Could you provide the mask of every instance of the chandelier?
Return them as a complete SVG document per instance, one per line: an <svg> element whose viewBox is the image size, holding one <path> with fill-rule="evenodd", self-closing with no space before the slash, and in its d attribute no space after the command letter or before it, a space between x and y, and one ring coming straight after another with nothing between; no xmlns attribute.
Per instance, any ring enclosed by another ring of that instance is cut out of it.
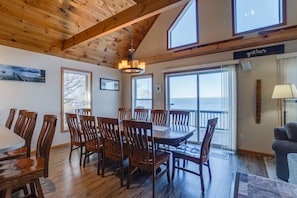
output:
<svg viewBox="0 0 297 198"><path fill-rule="evenodd" d="M121 60L118 65L118 69L123 73L143 73L145 70L145 62L141 62L138 60L134 60L133 57L135 50L133 47L133 32L126 28L123 28L130 33L130 44L128 60Z"/></svg>

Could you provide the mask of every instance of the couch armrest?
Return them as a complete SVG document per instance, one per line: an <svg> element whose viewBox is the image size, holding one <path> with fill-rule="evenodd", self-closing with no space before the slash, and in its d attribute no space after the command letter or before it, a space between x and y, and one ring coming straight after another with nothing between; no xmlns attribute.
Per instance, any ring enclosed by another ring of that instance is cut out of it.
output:
<svg viewBox="0 0 297 198"><path fill-rule="evenodd" d="M280 154L285 156L289 153L297 153L297 143L293 141L281 140L275 139L272 144L272 149L276 152L274 153Z"/></svg>
<svg viewBox="0 0 297 198"><path fill-rule="evenodd" d="M274 137L275 139L284 140L288 140L288 137L286 133L286 129L282 127L276 127L278 128L274 128Z"/></svg>

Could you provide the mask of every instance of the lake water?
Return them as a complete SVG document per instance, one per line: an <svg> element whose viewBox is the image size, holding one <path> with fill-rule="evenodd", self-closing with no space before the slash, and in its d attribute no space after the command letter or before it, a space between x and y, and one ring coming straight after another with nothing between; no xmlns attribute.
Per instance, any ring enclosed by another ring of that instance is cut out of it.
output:
<svg viewBox="0 0 297 198"><path fill-rule="evenodd" d="M223 108L223 98L217 97L210 97L208 98L200 98L200 110L210 110L219 111L227 108ZM179 109L196 110L197 108L197 98L172 98L170 102L171 104L171 109Z"/></svg>

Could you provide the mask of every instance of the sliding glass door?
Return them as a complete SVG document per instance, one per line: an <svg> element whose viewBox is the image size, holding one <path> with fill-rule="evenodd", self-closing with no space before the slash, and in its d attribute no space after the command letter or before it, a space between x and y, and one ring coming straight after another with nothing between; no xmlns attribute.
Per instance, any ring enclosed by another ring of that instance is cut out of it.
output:
<svg viewBox="0 0 297 198"><path fill-rule="evenodd" d="M168 110L175 110L177 109L190 111L190 125L197 127L197 131L189 140L196 143L201 143L206 128L207 120L214 117L218 117L219 118L215 134L211 143L217 146L232 150L234 150L236 145L235 142L236 138L235 130L236 120L234 116L236 116L236 103L235 84L235 74L234 67L227 67L217 68L217 69L198 71L187 73L166 74L167 92L167 100L166 102Z"/></svg>

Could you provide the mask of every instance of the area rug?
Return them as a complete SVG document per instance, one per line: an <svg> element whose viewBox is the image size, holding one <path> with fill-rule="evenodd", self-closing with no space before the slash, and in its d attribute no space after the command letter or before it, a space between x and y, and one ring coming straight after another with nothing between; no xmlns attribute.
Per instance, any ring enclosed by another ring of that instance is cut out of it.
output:
<svg viewBox="0 0 297 198"><path fill-rule="evenodd" d="M267 175L268 178L283 181L277 177L276 174L275 158L273 157L264 157L264 161Z"/></svg>
<svg viewBox="0 0 297 198"><path fill-rule="evenodd" d="M291 184L286 182L275 180L269 178L238 172L236 175L234 194L235 198L270 198L296 198L297 196L297 185Z"/></svg>

